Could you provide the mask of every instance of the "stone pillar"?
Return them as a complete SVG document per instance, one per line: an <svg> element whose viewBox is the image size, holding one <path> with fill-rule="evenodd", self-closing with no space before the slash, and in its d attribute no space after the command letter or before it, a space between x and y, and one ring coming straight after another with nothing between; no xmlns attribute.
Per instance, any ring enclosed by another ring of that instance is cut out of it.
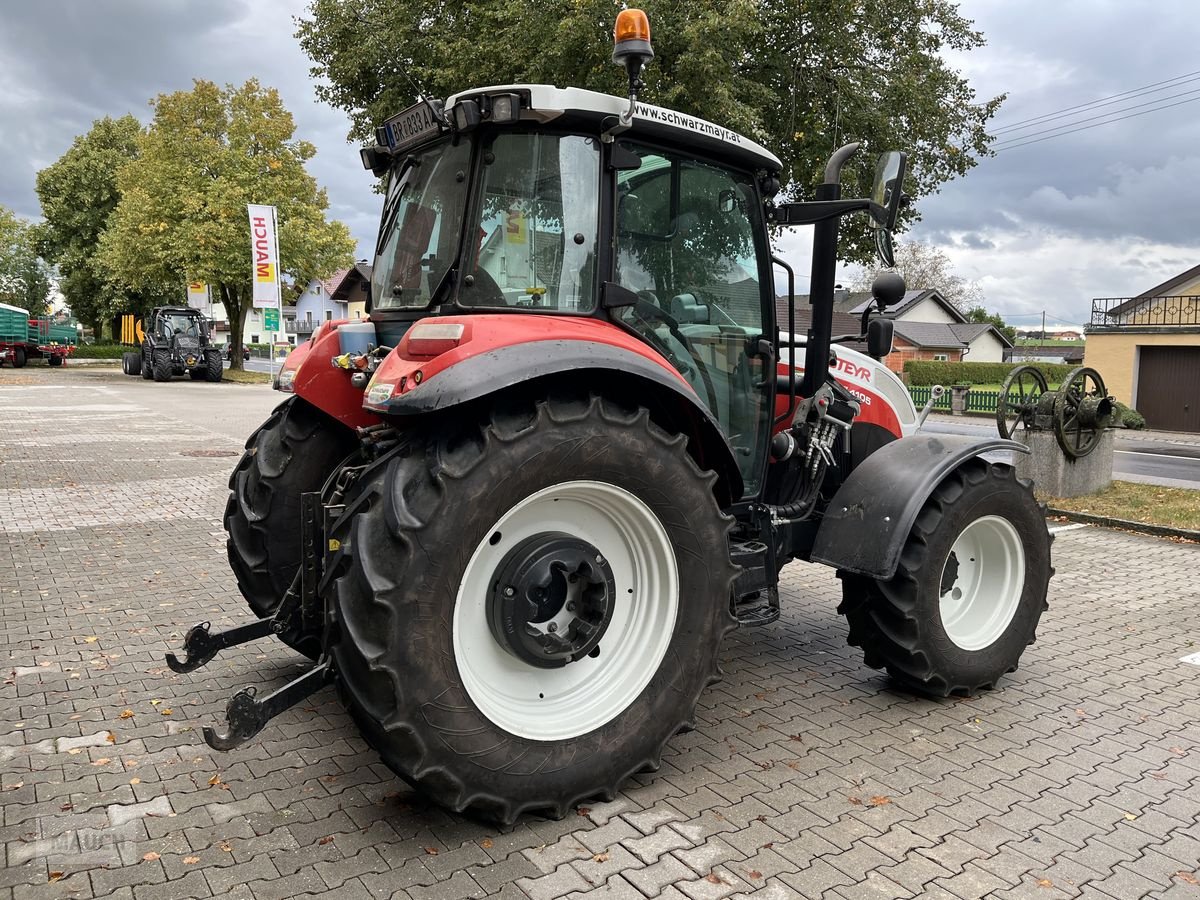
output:
<svg viewBox="0 0 1200 900"><path fill-rule="evenodd" d="M967 408L967 396L970 390L970 385L951 385L951 414L957 416L962 416L966 414Z"/></svg>
<svg viewBox="0 0 1200 900"><path fill-rule="evenodd" d="M1076 459L1067 456L1060 447L1052 430L1032 431L1022 436L1019 432L1016 439L1030 448L1031 454L1013 453L1018 477L1033 479L1035 490L1042 496L1067 498L1096 493L1111 485L1115 429L1105 428L1101 434L1097 445L1089 455Z"/></svg>

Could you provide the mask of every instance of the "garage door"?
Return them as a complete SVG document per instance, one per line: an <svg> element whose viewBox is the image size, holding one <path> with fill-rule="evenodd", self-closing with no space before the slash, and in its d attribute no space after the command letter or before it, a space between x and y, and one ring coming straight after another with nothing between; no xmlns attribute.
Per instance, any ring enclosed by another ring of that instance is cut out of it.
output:
<svg viewBox="0 0 1200 900"><path fill-rule="evenodd" d="M1200 432L1200 347L1160 347L1142 346L1140 350L1136 408L1145 418L1149 428L1175 431Z"/></svg>

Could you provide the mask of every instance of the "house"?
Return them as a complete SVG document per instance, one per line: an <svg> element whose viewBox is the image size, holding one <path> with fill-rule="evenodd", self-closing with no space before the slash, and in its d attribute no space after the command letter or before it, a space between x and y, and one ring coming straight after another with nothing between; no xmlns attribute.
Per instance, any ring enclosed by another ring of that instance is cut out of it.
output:
<svg viewBox="0 0 1200 900"><path fill-rule="evenodd" d="M285 310L285 318L289 318L288 331L305 340L322 322L341 319L358 318L365 314L365 305L371 277L371 267L363 260L352 267L341 269L324 279L314 278L297 298L293 307Z"/></svg>
<svg viewBox="0 0 1200 900"><path fill-rule="evenodd" d="M1090 322L1086 327L1085 364L1099 372L1111 396L1136 408L1146 419L1148 427L1165 430L1200 432L1200 265L1190 268L1134 297L1093 299Z"/></svg>
<svg viewBox="0 0 1200 900"><path fill-rule="evenodd" d="M904 363L911 359L946 361L1002 362L1005 350L1013 348L1011 343L995 326L984 323L971 323L935 289L907 291L900 302L886 309L881 315L894 321L894 351L883 361L893 371L902 372ZM873 301L869 293L856 293L840 290L835 293L835 310L858 318Z"/></svg>

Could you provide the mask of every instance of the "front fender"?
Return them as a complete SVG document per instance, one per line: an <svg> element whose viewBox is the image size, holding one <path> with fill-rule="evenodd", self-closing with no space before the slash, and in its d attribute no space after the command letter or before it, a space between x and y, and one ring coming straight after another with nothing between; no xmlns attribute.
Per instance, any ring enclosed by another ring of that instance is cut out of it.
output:
<svg viewBox="0 0 1200 900"><path fill-rule="evenodd" d="M280 376L285 372L291 372L289 392L301 397L350 429L379 423L382 419L376 414L363 408L363 391L352 386L349 372L330 366L331 359L340 354L340 340L336 329L343 321L322 323L310 339L291 351L281 367Z"/></svg>
<svg viewBox="0 0 1200 900"><path fill-rule="evenodd" d="M843 570L881 580L889 579L895 574L903 547L918 514L935 488L960 465L985 453L1001 450L1030 452L1023 444L998 438L982 439L961 435L919 433L881 446L852 472L829 503L812 549L812 560Z"/></svg>

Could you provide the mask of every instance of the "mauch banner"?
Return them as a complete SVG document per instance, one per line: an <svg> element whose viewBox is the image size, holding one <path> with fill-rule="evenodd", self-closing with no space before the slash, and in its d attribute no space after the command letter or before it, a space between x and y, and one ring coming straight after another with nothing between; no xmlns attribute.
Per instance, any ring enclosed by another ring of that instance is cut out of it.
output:
<svg viewBox="0 0 1200 900"><path fill-rule="evenodd" d="M248 204L248 210L252 242L253 288L253 307L277 307L279 294L278 249L276 234L275 207L271 206Z"/></svg>

